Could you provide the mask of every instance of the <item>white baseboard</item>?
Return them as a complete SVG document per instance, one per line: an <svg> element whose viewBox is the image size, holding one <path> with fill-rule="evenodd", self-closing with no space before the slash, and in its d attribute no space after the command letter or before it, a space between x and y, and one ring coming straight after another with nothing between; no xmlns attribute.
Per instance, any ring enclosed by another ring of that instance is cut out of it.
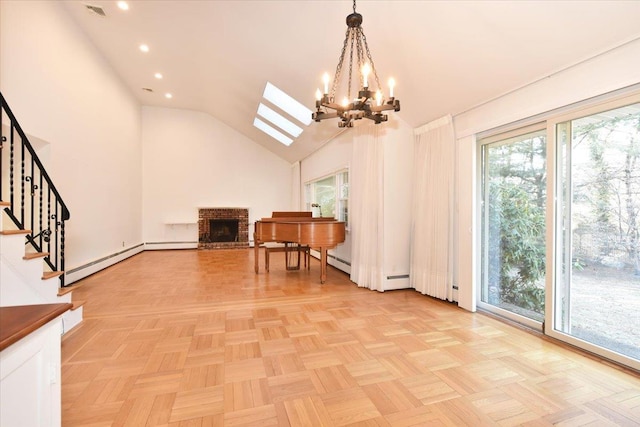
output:
<svg viewBox="0 0 640 427"><path fill-rule="evenodd" d="M328 254L327 264L332 266L348 274L352 273L351 272L351 266L345 261L330 254ZM311 249L310 254L315 258L319 260L320 258L320 252L314 249Z"/></svg>
<svg viewBox="0 0 640 427"><path fill-rule="evenodd" d="M184 249L198 249L198 242L146 242L144 245L144 250L161 250Z"/></svg>
<svg viewBox="0 0 640 427"><path fill-rule="evenodd" d="M144 244L140 244L93 261L83 265L66 271L65 276L65 284L69 285L88 276L113 265L121 261L139 253L145 250Z"/></svg>

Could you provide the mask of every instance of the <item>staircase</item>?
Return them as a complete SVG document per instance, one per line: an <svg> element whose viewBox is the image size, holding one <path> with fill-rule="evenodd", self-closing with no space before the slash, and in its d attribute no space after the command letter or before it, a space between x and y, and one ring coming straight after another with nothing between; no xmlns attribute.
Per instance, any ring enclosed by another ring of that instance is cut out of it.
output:
<svg viewBox="0 0 640 427"><path fill-rule="evenodd" d="M70 217L70 213L29 141L0 92L0 121L1 125L0 142L0 306L9 306L71 302L71 288L65 286L64 264L65 236L65 223ZM63 332L67 332L82 321L82 304L75 304L73 309L63 315Z"/></svg>

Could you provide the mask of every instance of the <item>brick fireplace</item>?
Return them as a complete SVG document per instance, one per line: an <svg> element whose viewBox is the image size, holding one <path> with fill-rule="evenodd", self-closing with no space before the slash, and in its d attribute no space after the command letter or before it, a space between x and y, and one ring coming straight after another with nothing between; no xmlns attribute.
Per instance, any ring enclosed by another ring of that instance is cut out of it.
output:
<svg viewBox="0 0 640 427"><path fill-rule="evenodd" d="M199 208L198 213L198 249L214 249L245 248L249 247L248 224L248 209L244 208Z"/></svg>

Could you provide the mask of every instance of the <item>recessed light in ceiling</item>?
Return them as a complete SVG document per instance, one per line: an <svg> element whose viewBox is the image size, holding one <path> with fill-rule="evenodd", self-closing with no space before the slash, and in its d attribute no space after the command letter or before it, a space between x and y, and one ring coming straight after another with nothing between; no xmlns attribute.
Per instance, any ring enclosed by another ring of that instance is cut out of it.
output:
<svg viewBox="0 0 640 427"><path fill-rule="evenodd" d="M166 93L165 96L165 98L170 99L174 96L170 93Z"/></svg>
<svg viewBox="0 0 640 427"><path fill-rule="evenodd" d="M129 10L129 6L127 2L125 1L118 1L117 4L118 8L125 11L128 10Z"/></svg>
<svg viewBox="0 0 640 427"><path fill-rule="evenodd" d="M149 52L149 46L145 44L141 44L139 47L140 50L145 53Z"/></svg>
<svg viewBox="0 0 640 427"><path fill-rule="evenodd" d="M164 76L160 73L155 73L154 76L156 79L162 79L163 77Z"/></svg>
<svg viewBox="0 0 640 427"><path fill-rule="evenodd" d="M270 136L274 138L283 144L287 146L291 145L293 140L266 123L256 117L254 121L253 125Z"/></svg>

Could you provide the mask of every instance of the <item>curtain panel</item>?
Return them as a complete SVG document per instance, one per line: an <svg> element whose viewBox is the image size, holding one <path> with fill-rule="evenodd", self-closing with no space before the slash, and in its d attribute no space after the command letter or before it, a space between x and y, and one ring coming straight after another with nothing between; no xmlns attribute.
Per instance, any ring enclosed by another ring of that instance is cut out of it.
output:
<svg viewBox="0 0 640 427"><path fill-rule="evenodd" d="M412 233L410 263L410 282L412 287L423 294L446 300L453 301L453 229L454 207L455 151L455 139L452 116L448 115L415 130L413 182L413 196L411 214Z"/></svg>
<svg viewBox="0 0 640 427"><path fill-rule="evenodd" d="M353 143L353 153L350 171L350 198L349 202L350 220L350 230L352 242L351 273L349 278L359 286L374 290L383 291L384 283L383 279L384 269L383 251L384 247L383 237L384 227L384 201L383 196L384 178L383 143L379 134L379 126L372 124L355 126L356 134Z"/></svg>

